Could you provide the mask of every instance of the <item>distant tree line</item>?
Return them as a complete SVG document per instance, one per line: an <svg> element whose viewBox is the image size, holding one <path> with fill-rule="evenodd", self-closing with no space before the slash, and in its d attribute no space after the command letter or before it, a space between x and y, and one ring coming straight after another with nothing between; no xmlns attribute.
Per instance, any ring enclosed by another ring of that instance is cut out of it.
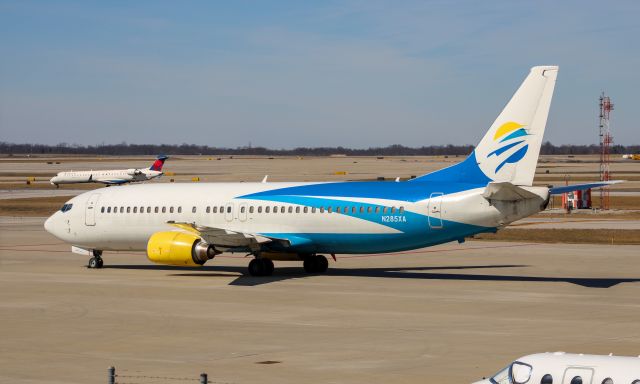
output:
<svg viewBox="0 0 640 384"><path fill-rule="evenodd" d="M365 149L357 149L341 147L300 147L292 149L272 149L261 147L222 148L190 144L173 145L163 144L158 145L150 144L128 144L126 143L90 146L62 143L55 145L33 144L19 144L0 142L0 154L21 155L27 154L40 155L67 154L82 155L154 155L158 154L181 155L237 155L260 156L323 156L336 155L359 156L406 156L421 155L425 156L442 155L468 155L475 147L470 145L456 145L409 147L398 145L392 145L385 147L373 147ZM542 144L541 153L547 155L572 155L595 154L601 153L599 145L554 145L548 142ZM611 148L611 154L640 153L640 145L616 145Z"/></svg>

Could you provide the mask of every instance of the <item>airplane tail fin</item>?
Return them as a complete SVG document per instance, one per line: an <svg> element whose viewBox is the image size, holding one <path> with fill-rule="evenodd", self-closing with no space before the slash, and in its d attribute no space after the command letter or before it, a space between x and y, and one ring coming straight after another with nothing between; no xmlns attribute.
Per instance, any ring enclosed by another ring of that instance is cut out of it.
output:
<svg viewBox="0 0 640 384"><path fill-rule="evenodd" d="M444 181L483 184L491 182L507 182L517 185L528 186L532 185L558 71L558 66L538 66L532 68L529 74L472 153L464 162L420 177L415 181Z"/></svg>
<svg viewBox="0 0 640 384"><path fill-rule="evenodd" d="M155 171L162 171L162 168L166 159L170 158L169 157L165 155L158 155L156 160L154 162L150 168L150 170Z"/></svg>

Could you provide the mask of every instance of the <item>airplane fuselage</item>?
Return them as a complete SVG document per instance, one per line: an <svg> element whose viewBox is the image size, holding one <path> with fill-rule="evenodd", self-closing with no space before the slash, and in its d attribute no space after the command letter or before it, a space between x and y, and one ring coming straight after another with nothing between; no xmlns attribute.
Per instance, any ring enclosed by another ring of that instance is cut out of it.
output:
<svg viewBox="0 0 640 384"><path fill-rule="evenodd" d="M107 184L123 184L131 182L144 181L152 179L161 176L163 172L147 169L124 169L120 170L106 170L76 171L60 172L50 180L51 184L56 185L64 184L87 183L93 182Z"/></svg>
<svg viewBox="0 0 640 384"><path fill-rule="evenodd" d="M539 193L540 199L524 200L515 208L513 203L493 202L482 196L485 186L447 183L379 182L341 182L337 183L226 183L133 185L86 192L68 202L74 206L65 212L59 211L47 221L46 228L65 241L84 248L106 250L145 250L150 236L156 232L176 230L168 222L185 222L243 233L259 234L276 238L287 238L291 243L290 251L301 253L378 253L414 249L456 240L463 241L465 237L484 232L491 232L511 222L544 209L547 199L547 188L528 187ZM278 243L267 244L268 250L278 251ZM239 251L250 250L229 248L222 250Z"/></svg>

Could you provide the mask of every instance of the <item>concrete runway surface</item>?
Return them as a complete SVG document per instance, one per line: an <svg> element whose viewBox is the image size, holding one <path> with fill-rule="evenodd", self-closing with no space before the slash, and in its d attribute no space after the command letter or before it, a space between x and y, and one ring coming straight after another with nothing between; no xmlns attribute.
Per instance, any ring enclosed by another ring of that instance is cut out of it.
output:
<svg viewBox="0 0 640 384"><path fill-rule="evenodd" d="M189 383L185 380L167 380L156 377L193 378L206 371L213 383L466 383L494 373L513 359L529 353L560 350L587 353L640 355L640 271L638 264L640 246L568 245L479 242L455 243L407 253L338 258L325 276L305 276L299 263L277 262L275 275L267 278L245 277L248 260L240 255L223 255L199 270L154 266L141 254L105 253L105 269L87 270L85 257L69 253L69 248L42 230L42 218L18 219L0 221L0 383L104 383L108 366L116 365L121 383Z"/></svg>

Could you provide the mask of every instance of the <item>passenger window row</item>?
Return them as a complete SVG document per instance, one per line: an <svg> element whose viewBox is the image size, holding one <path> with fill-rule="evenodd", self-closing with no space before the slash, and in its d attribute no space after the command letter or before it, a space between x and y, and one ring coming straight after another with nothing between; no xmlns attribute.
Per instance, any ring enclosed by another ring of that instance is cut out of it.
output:
<svg viewBox="0 0 640 384"><path fill-rule="evenodd" d="M315 213L317 212L324 213L365 214L378 213L387 214L403 214L405 210L403 206L399 207L385 207L343 206L313 207L289 206L249 206L248 211L246 206L240 206L240 213L274 213ZM102 213L182 213L182 207L164 206L160 207L142 206L127 207L121 206L104 206L100 208ZM228 206L206 206L205 213L232 213L232 206ZM197 213L197 206L192 206L192 213ZM72 207L69 203L69 209Z"/></svg>
<svg viewBox="0 0 640 384"><path fill-rule="evenodd" d="M341 213L348 214L350 213L355 214L359 213L364 214L364 213L403 214L405 210L403 206L398 208L394 207L382 207L347 206L324 207L292 206L279 206L250 206L249 207L243 206L240 207L240 213L266 213L314 213L318 212L323 213ZM206 207L206 213L224 213L225 211L224 206L217 207L216 205L212 207ZM227 214L231 212L231 206L227 206L226 209Z"/></svg>
<svg viewBox="0 0 640 384"><path fill-rule="evenodd" d="M146 206L148 207L143 206L137 207L139 206L130 207L132 206L123 207L125 206L116 206L112 207L110 206L104 207L104 205L101 209L101 213L151 213L182 213L182 207L178 207L174 208L173 206L169 207L164 206L162 207L154 206L156 207Z"/></svg>

